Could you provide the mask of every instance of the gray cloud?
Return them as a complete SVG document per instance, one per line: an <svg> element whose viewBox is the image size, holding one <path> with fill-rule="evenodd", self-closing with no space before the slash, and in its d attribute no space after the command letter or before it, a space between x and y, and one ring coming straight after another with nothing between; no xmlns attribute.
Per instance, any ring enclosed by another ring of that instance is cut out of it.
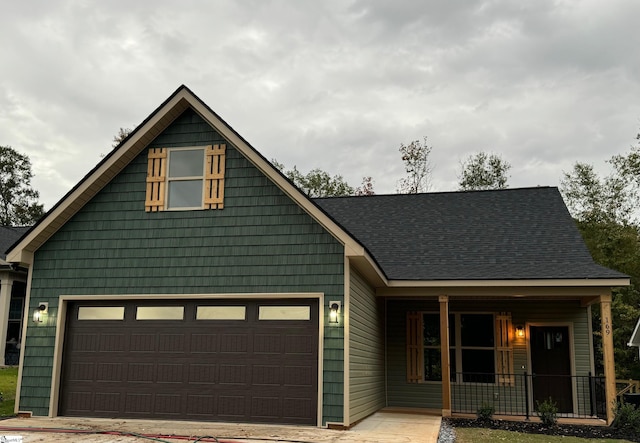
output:
<svg viewBox="0 0 640 443"><path fill-rule="evenodd" d="M479 149L499 153L512 164L511 186L555 185L575 161L587 161L605 171L604 159L629 148L640 125L640 58L636 55L640 40L634 21L640 13L640 4L632 0L511 2L505 0L464 2L442 1L331 1L325 2L261 1L176 2L162 0L151 2L93 2L59 1L11 2L0 6L0 52L4 67L0 82L0 144L9 144L31 157L42 199L49 208L107 153L117 129L138 124L180 84L186 84L266 156L306 171L318 166L359 185L362 176L374 176L377 192L393 192L404 170L397 151L400 144L426 136L433 147L434 190L455 190L460 160Z"/></svg>

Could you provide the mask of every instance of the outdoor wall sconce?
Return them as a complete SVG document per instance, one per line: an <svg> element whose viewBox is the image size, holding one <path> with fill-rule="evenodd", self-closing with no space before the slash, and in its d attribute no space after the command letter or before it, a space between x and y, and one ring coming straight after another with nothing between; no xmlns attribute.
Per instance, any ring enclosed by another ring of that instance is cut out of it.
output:
<svg viewBox="0 0 640 443"><path fill-rule="evenodd" d="M40 302L39 301L38 306L34 312L33 317L33 321L37 323L43 322L44 314L48 313L48 302Z"/></svg>
<svg viewBox="0 0 640 443"><path fill-rule="evenodd" d="M517 338L524 338L525 336L524 326L520 325L517 325L515 328L515 334Z"/></svg>
<svg viewBox="0 0 640 443"><path fill-rule="evenodd" d="M329 323L334 325L339 323L339 315L341 306L341 302L339 301L330 301L329 304Z"/></svg>

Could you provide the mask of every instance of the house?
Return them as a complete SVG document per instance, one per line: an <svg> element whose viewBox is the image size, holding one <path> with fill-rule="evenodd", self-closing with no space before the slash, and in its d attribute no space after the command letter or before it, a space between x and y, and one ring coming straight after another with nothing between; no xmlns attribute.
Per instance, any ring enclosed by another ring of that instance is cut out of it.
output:
<svg viewBox="0 0 640 443"><path fill-rule="evenodd" d="M40 416L84 416L279 423L347 427L384 407L431 409L443 414L472 411L489 401L500 414L529 415L536 403L552 397L566 416L610 418L615 382L610 316L611 288L630 283L627 276L594 264L556 188L321 199L310 200L189 89L182 85L7 251L7 262L29 269L26 321L15 411ZM605 377L595 377L590 314L593 303L603 311Z"/></svg>
<svg viewBox="0 0 640 443"><path fill-rule="evenodd" d="M7 262L4 252L22 236L30 228L26 227L0 226L0 355L4 356L1 366L10 366L18 364L22 337L22 328L25 302L27 269L14 266Z"/></svg>

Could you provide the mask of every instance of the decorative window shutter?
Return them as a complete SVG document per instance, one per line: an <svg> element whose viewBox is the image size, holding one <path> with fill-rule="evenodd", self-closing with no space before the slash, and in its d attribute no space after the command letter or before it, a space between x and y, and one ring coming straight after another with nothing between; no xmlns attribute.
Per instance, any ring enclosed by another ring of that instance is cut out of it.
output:
<svg viewBox="0 0 640 443"><path fill-rule="evenodd" d="M224 205L224 189L225 159L226 145L222 144L220 145L207 146L205 155L206 159L205 182L205 188L204 205L205 209L223 209Z"/></svg>
<svg viewBox="0 0 640 443"><path fill-rule="evenodd" d="M422 315L418 312L407 312L407 328L406 332L407 348L407 382L412 383L420 383L423 379L423 362Z"/></svg>
<svg viewBox="0 0 640 443"><path fill-rule="evenodd" d="M164 211L166 183L167 148L150 148L148 155L148 168L146 181L147 185L146 190L145 210L148 212Z"/></svg>
<svg viewBox="0 0 640 443"><path fill-rule="evenodd" d="M497 363L497 368L498 384L514 386L513 352L513 348L510 335L512 328L511 314L506 312L501 312L496 315L496 341Z"/></svg>

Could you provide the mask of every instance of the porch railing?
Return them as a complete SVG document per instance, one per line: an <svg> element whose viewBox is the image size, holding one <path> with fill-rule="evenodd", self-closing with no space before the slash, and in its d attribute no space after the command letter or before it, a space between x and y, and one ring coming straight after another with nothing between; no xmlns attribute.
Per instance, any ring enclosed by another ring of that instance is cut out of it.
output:
<svg viewBox="0 0 640 443"><path fill-rule="evenodd" d="M606 404L604 382L604 377L588 375L576 376L537 375L524 372L517 374L457 373L452 376L452 413L475 413L483 406L493 406L495 415L524 416L528 418L535 414L536 403L551 399L559 408L558 417L589 417L606 418Z"/></svg>

